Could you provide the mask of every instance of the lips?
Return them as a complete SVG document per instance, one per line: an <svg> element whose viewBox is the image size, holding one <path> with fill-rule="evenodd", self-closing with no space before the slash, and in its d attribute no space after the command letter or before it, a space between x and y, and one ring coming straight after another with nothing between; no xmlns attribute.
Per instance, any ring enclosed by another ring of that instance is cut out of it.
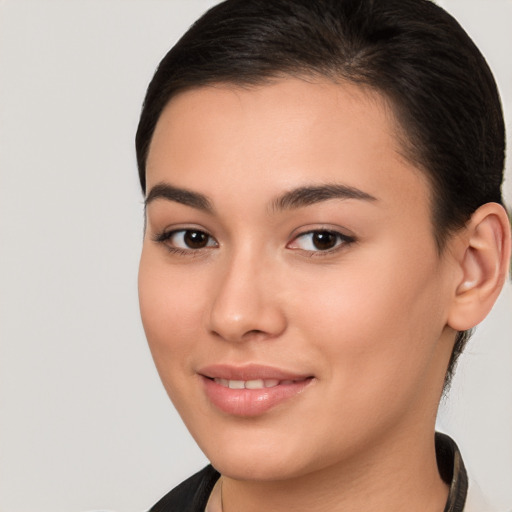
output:
<svg viewBox="0 0 512 512"><path fill-rule="evenodd" d="M213 380L218 384L222 386L227 387L231 389L258 389L269 388L277 386L277 385L290 384L294 381L290 380L286 381L281 381L277 379L268 379L240 380L232 380L217 378Z"/></svg>
<svg viewBox="0 0 512 512"><path fill-rule="evenodd" d="M203 368L198 372L202 379L206 396L212 404L226 414L237 416L256 416L264 413L275 407L288 401L303 391L313 380L313 376L297 374L280 369L265 366L251 365L240 367L225 365L217 365Z"/></svg>

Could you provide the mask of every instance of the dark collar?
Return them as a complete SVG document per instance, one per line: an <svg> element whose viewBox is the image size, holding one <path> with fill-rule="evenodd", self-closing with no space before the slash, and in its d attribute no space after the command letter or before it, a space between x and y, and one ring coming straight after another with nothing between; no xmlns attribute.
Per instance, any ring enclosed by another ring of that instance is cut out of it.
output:
<svg viewBox="0 0 512 512"><path fill-rule="evenodd" d="M203 512L210 494L220 474L210 465L175 488L150 509L150 512ZM449 495L444 512L463 512L468 488L468 478L458 447L452 439L446 435L436 432L435 442L436 446L436 453L439 471L443 479L450 487Z"/></svg>
<svg viewBox="0 0 512 512"><path fill-rule="evenodd" d="M464 507L468 490L468 479L466 470L459 450L455 442L449 436L440 433L436 433L435 442L438 467L440 474L443 479L450 487L448 498L444 512L463 512Z"/></svg>

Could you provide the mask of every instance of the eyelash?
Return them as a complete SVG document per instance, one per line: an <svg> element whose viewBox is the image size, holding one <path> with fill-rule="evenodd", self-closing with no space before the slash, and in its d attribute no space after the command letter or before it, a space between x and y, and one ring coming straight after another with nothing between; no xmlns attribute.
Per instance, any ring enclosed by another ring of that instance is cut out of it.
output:
<svg viewBox="0 0 512 512"><path fill-rule="evenodd" d="M218 247L218 244L211 235L204 231L199 229L175 229L177 230L164 231L154 236L153 240L156 242L165 246L169 252L179 255L188 256L199 256L204 249L209 249ZM181 233L185 236L192 233L206 236L208 240L207 246L195 248L191 247L186 248L173 246L168 243L172 238ZM214 241L214 245L209 245L211 241Z"/></svg>
<svg viewBox="0 0 512 512"><path fill-rule="evenodd" d="M288 249L301 251L308 254L311 257L324 257L332 254L355 242L357 238L329 229L316 229L301 233L294 237L286 246ZM152 237L154 241L165 246L169 252L184 256L198 256L202 254L205 249L217 248L219 245L211 235L204 231L199 229L175 229L177 230L164 231ZM292 247L290 246L302 238L316 235L324 235L333 236L336 238L334 247L322 250L303 249L299 247ZM193 247L184 248L171 245L167 242L180 233L184 236L188 234L204 235L207 239L207 245L195 248Z"/></svg>
<svg viewBox="0 0 512 512"><path fill-rule="evenodd" d="M289 248L293 250L300 250L306 253L311 257L325 257L331 255L356 242L356 238L331 229L316 229L298 234L287 246ZM333 236L336 238L334 247L322 250L317 248L317 250L305 249L290 247L291 244L302 238L309 236L314 236L316 235L324 235Z"/></svg>

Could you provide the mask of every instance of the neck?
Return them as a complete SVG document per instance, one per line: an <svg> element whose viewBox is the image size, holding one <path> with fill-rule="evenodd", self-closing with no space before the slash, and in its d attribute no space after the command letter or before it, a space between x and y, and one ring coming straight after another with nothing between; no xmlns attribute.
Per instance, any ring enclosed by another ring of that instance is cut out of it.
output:
<svg viewBox="0 0 512 512"><path fill-rule="evenodd" d="M223 512L286 512L290 510L297 512L388 512L403 512L413 510L420 512L443 512L448 494L448 488L439 475L435 453L434 435L431 433L422 439L411 442L401 436L392 436L395 438L378 450L368 448L367 454L358 454L357 461L346 461L335 466L321 468L306 475L278 481L242 481L222 476Z"/></svg>

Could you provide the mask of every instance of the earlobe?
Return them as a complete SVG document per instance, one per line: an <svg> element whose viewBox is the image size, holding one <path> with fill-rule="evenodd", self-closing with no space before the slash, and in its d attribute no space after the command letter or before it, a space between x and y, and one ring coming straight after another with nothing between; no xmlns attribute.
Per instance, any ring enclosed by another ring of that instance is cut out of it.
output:
<svg viewBox="0 0 512 512"><path fill-rule="evenodd" d="M497 203L487 203L476 210L466 228L464 235L464 242L458 262L461 272L457 275L462 276L456 284L454 297L447 325L458 331L463 331L476 326L488 315L502 288L507 274L511 248L511 241L510 226L505 209Z"/></svg>

